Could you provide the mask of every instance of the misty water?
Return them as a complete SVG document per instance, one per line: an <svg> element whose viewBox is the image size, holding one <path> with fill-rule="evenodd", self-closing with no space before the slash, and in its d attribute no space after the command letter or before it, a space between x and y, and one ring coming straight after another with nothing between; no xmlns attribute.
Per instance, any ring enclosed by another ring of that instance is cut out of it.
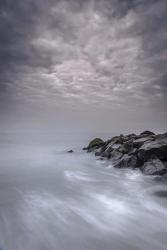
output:
<svg viewBox="0 0 167 250"><path fill-rule="evenodd" d="M167 250L167 197L164 195L157 195L162 191L167 191L167 182L161 178L143 176L139 171L113 169L111 161L100 161L95 158L94 155L85 153L81 149L88 142L89 136L85 136L80 134L64 134L62 132L49 135L39 133L37 137L32 134L20 133L1 133L0 140L0 249L5 250L125 250ZM74 149L75 153L71 154L65 153L69 149Z"/></svg>

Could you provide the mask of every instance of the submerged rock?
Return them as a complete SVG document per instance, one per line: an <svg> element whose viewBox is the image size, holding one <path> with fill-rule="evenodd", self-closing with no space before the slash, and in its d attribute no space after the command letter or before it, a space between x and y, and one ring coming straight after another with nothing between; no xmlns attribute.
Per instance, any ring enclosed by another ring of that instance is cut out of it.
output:
<svg viewBox="0 0 167 250"><path fill-rule="evenodd" d="M141 171L146 175L162 175L166 173L167 173L167 169L166 167L160 159L158 159L158 157L154 155L155 156L153 156L140 167Z"/></svg>
<svg viewBox="0 0 167 250"><path fill-rule="evenodd" d="M120 160L121 161L118 161L115 165L114 163L114 167L119 168L131 168L133 169L137 167L138 166L138 162L137 157L132 155L130 156L126 154L126 155L123 156Z"/></svg>
<svg viewBox="0 0 167 250"><path fill-rule="evenodd" d="M67 153L73 153L75 151L71 150L68 150Z"/></svg>

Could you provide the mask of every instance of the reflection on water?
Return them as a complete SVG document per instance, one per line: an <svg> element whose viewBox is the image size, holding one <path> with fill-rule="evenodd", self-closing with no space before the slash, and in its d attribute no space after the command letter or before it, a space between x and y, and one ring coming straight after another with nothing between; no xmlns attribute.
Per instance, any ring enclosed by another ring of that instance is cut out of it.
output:
<svg viewBox="0 0 167 250"><path fill-rule="evenodd" d="M167 201L166 197L167 189L166 182L152 177L144 177L139 171L113 169L111 163L103 161L96 161L92 155L77 150L75 154L68 154L64 152L66 148L66 143L64 140L64 147L59 148L59 144L50 144L30 145L32 144L23 145L8 142L7 144L3 141L0 145L1 149L0 166L0 249L5 250L81 250L102 250L166 250L167 240Z"/></svg>

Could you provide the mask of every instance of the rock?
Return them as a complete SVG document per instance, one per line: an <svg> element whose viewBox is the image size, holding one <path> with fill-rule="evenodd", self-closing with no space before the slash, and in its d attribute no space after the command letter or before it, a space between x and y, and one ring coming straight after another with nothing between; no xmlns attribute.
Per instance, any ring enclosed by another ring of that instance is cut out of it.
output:
<svg viewBox="0 0 167 250"><path fill-rule="evenodd" d="M145 160L149 159L151 155L155 155L159 158L164 161L167 161L167 137L162 136L154 141L146 141L140 148L138 152L138 156L141 160Z"/></svg>
<svg viewBox="0 0 167 250"><path fill-rule="evenodd" d="M111 153L111 158L112 156L113 160L117 160L121 158L123 155L122 153L116 150L113 150Z"/></svg>
<svg viewBox="0 0 167 250"><path fill-rule="evenodd" d="M126 154L127 155L125 155L121 158L122 159L118 161L114 166L116 168L130 168L134 169L134 168L138 167L138 162L137 157L132 155L130 156Z"/></svg>
<svg viewBox="0 0 167 250"><path fill-rule="evenodd" d="M153 141L154 139L148 136L147 137L143 137L135 140L133 142L133 146L137 148L139 148L147 141Z"/></svg>
<svg viewBox="0 0 167 250"><path fill-rule="evenodd" d="M99 161L104 161L104 158L102 157L96 159Z"/></svg>
<svg viewBox="0 0 167 250"><path fill-rule="evenodd" d="M95 152L95 155L100 157L100 159L111 159L115 168L140 168L143 173L147 175L159 175L164 178L165 174L167 175L167 133L163 134L156 135L150 131L145 131L138 135L132 134L124 136L125 135L115 136L105 142L101 138L96 138L90 142L88 146L83 149L89 152Z"/></svg>
<svg viewBox="0 0 167 250"><path fill-rule="evenodd" d="M128 134L127 137L130 138L135 138L136 136L136 134L132 133L133 134Z"/></svg>
<svg viewBox="0 0 167 250"><path fill-rule="evenodd" d="M104 142L103 140L99 138L97 138L93 139L89 144L88 147L101 146L105 143Z"/></svg>
<svg viewBox="0 0 167 250"><path fill-rule="evenodd" d="M123 134L121 134L118 139L117 139L115 143L119 144L123 144L126 140Z"/></svg>
<svg viewBox="0 0 167 250"><path fill-rule="evenodd" d="M106 140L108 141L104 142L103 146L101 146L100 151L99 149L100 153L101 153L105 151L110 145L109 144L111 143L112 139L109 139L111 140Z"/></svg>
<svg viewBox="0 0 167 250"><path fill-rule="evenodd" d="M69 151L66 152L68 153L73 153L74 151L73 150L69 150Z"/></svg>
<svg viewBox="0 0 167 250"><path fill-rule="evenodd" d="M151 135L155 135L153 132L149 131L145 131L140 134L141 135L149 135L147 136Z"/></svg>
<svg viewBox="0 0 167 250"><path fill-rule="evenodd" d="M95 154L96 156L100 156L100 155L104 157L110 158L110 154L114 149L113 150L113 145L115 145L113 141L112 143L110 139L109 141L105 142L103 146L98 149L97 149ZM118 145L117 147L119 147Z"/></svg>
<svg viewBox="0 0 167 250"><path fill-rule="evenodd" d="M137 155L138 149L137 148L133 148L133 149L129 151L128 155Z"/></svg>
<svg viewBox="0 0 167 250"><path fill-rule="evenodd" d="M142 172L146 175L162 175L166 173L167 173L167 169L165 165L163 163L157 156L153 155L154 156L151 156L149 160L144 163L145 164L140 167L140 168Z"/></svg>
<svg viewBox="0 0 167 250"><path fill-rule="evenodd" d="M133 147L133 143L132 140L130 140L126 142L118 148L118 151L122 153L126 154L131 151L132 151Z"/></svg>
<svg viewBox="0 0 167 250"><path fill-rule="evenodd" d="M99 149L98 148L103 146L104 145L104 141L103 140L99 138L96 138L92 140L87 147L84 147L83 150L88 150L86 151L91 152L95 150L95 149Z"/></svg>
<svg viewBox="0 0 167 250"><path fill-rule="evenodd" d="M111 159L111 152L107 151L105 151L101 153L101 156L109 159L110 157Z"/></svg>

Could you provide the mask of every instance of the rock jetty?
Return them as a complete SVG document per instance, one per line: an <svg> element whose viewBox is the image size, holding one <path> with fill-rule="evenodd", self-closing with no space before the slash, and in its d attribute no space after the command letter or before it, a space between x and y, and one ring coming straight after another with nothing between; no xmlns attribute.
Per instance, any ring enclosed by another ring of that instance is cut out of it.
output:
<svg viewBox="0 0 167 250"><path fill-rule="evenodd" d="M93 139L88 145L88 146L82 149L88 152L94 152L95 156L106 159L111 160L114 167L117 168L129 168L134 169L139 168L144 174L149 175L163 175L167 174L167 133L161 134L155 134L150 131L145 131L138 135L134 134L116 136L106 141L101 140L103 139L97 138Z"/></svg>

